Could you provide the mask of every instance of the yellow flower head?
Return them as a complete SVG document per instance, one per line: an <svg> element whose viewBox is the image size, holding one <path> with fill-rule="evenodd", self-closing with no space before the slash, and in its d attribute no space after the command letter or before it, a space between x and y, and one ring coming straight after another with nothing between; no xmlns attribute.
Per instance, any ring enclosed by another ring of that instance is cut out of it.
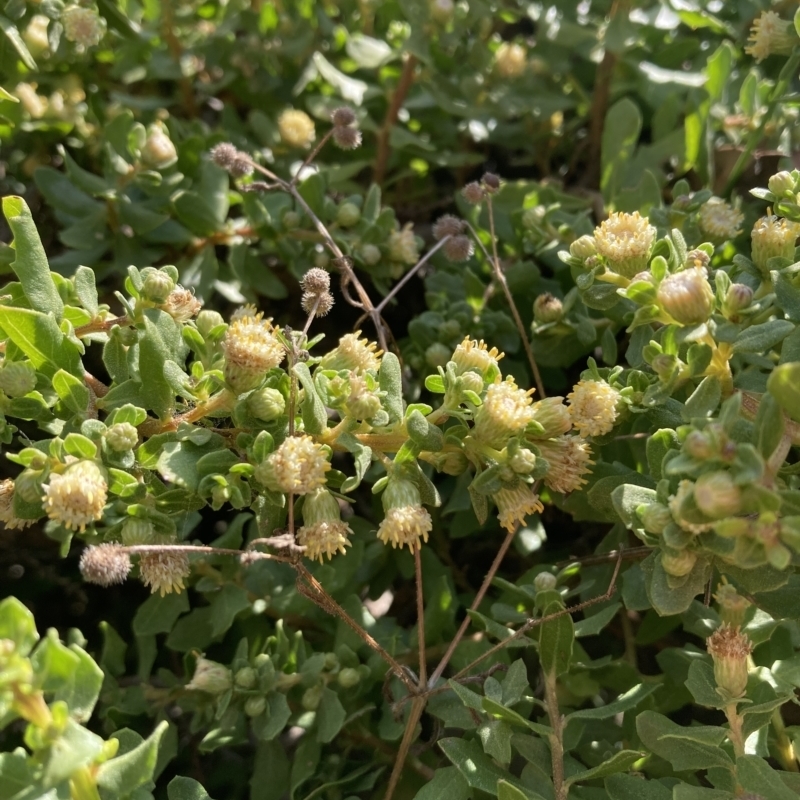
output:
<svg viewBox="0 0 800 800"><path fill-rule="evenodd" d="M463 341L457 346L451 359L456 365L456 373L460 375L468 371L475 371L484 376L490 369L498 367L499 360L505 355L493 346L490 350L483 340L476 340L465 337Z"/></svg>
<svg viewBox="0 0 800 800"><path fill-rule="evenodd" d="M579 488L586 483L585 475L589 473L593 464L590 447L582 437L571 435L563 435L547 440L535 442L542 456L548 463L548 470L544 478L545 485L553 491L567 494Z"/></svg>
<svg viewBox="0 0 800 800"><path fill-rule="evenodd" d="M792 22L781 19L778 14L772 11L764 11L753 23L745 52L755 58L758 64L772 54L789 54L798 43L798 38L795 32Z"/></svg>
<svg viewBox="0 0 800 800"><path fill-rule="evenodd" d="M510 532L523 523L528 515L543 512L543 506L538 496L527 483L520 482L512 488L502 488L492 496L498 508L498 515L501 526Z"/></svg>
<svg viewBox="0 0 800 800"><path fill-rule="evenodd" d="M702 233L714 242L719 243L735 238L739 234L744 217L743 213L720 198L713 197L700 207L698 214L698 223Z"/></svg>
<svg viewBox="0 0 800 800"><path fill-rule="evenodd" d="M62 474L52 474L49 479L49 483L43 486L45 493L42 499L47 516L70 530L84 531L87 525L102 518L103 510L107 500L107 483L101 470L95 462L86 460L77 462L69 467Z"/></svg>
<svg viewBox="0 0 800 800"><path fill-rule="evenodd" d="M359 330L352 334L347 334L340 338L338 346L323 357L320 362L320 368L339 371L348 370L358 373L369 371L377 371L380 366L380 358L382 351L378 350L376 343L372 342L365 338L360 338L361 331Z"/></svg>
<svg viewBox="0 0 800 800"><path fill-rule="evenodd" d="M278 130L284 143L291 147L298 148L306 148L315 140L315 126L313 120L303 110L287 109L278 117Z"/></svg>
<svg viewBox="0 0 800 800"><path fill-rule="evenodd" d="M325 484L327 471L332 467L321 445L316 444L310 436L290 436L261 464L256 467L255 476L270 489L299 495L308 494Z"/></svg>
<svg viewBox="0 0 800 800"><path fill-rule="evenodd" d="M179 551L158 551L140 554L139 561L140 576L143 583L150 587L152 594L157 592L162 596L173 592L179 593L184 590L184 579L190 575L190 569L188 553Z"/></svg>
<svg viewBox="0 0 800 800"><path fill-rule="evenodd" d="M642 217L637 210L631 214L624 212L614 212L594 230L594 237L597 250L609 263L609 268L616 273L629 278L646 269L656 234L656 228L649 223L648 217Z"/></svg>
<svg viewBox="0 0 800 800"><path fill-rule="evenodd" d="M586 380L581 380L567 397L569 404L569 413L573 424L582 437L600 436L612 430L618 415L618 408L620 397L620 393L604 381Z"/></svg>
<svg viewBox="0 0 800 800"><path fill-rule="evenodd" d="M504 381L492 384L488 387L484 401L476 413L474 433L476 438L488 443L503 446L507 439L523 432L528 423L534 419L534 412L531 397L533 390L526 391L517 387L512 377Z"/></svg>

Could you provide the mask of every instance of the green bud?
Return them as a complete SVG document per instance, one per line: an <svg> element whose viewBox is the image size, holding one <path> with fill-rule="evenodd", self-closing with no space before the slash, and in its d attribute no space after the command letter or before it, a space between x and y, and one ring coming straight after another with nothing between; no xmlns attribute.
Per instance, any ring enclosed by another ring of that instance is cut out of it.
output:
<svg viewBox="0 0 800 800"><path fill-rule="evenodd" d="M141 159L144 165L151 169L162 169L170 166L177 161L177 151L174 144L164 130L159 126L151 126L145 144L141 151Z"/></svg>
<svg viewBox="0 0 800 800"><path fill-rule="evenodd" d="M706 434L698 430L693 430L687 436L684 442L684 451L693 458L700 460L706 460L712 458L715 452L715 449Z"/></svg>
<svg viewBox="0 0 800 800"><path fill-rule="evenodd" d="M795 191L795 181L791 173L787 171L781 171L771 177L768 182L769 191L779 197L787 195L792 195Z"/></svg>
<svg viewBox="0 0 800 800"><path fill-rule="evenodd" d="M452 349L439 342L435 342L428 347L425 352L425 359L428 365L435 368L441 366L445 366L450 359L452 354Z"/></svg>
<svg viewBox="0 0 800 800"><path fill-rule="evenodd" d="M152 523L148 520L136 517L129 517L124 522L121 529L121 536L123 544L127 546L132 546L153 543L153 539L155 531Z"/></svg>
<svg viewBox="0 0 800 800"><path fill-rule="evenodd" d="M538 296L534 302L533 307L533 312L535 321L541 324L556 322L562 319L564 313L562 301L558 298L549 293L543 293Z"/></svg>
<svg viewBox="0 0 800 800"><path fill-rule="evenodd" d="M752 302L754 293L750 287L744 284L734 283L729 286L723 304L723 311L726 317L733 317L739 312L749 307Z"/></svg>
<svg viewBox="0 0 800 800"><path fill-rule="evenodd" d="M212 330L225 322L221 314L215 311L207 310L203 310L197 315L196 322L197 329L205 339Z"/></svg>
<svg viewBox="0 0 800 800"><path fill-rule="evenodd" d="M695 552L690 550L676 551L668 552L662 549L661 558L662 566L667 574L677 577L682 577L689 574L692 570L697 560L697 556Z"/></svg>
<svg viewBox="0 0 800 800"><path fill-rule="evenodd" d="M346 689L356 686L360 681L361 677L359 672L357 669L349 668L343 668L339 673L337 679L339 684Z"/></svg>
<svg viewBox="0 0 800 800"><path fill-rule="evenodd" d="M175 283L171 277L165 273L158 270L153 270L148 272L144 278L142 293L143 297L151 302L159 304L164 303L175 288Z"/></svg>
<svg viewBox="0 0 800 800"><path fill-rule="evenodd" d="M255 670L250 667L245 667L238 670L234 678L234 681L237 686L244 689L250 689L254 687L257 681L257 675Z"/></svg>
<svg viewBox="0 0 800 800"><path fill-rule="evenodd" d="M366 391L350 394L345 403L347 414L357 420L368 420L373 418L381 409L381 405L380 398L373 393Z"/></svg>
<svg viewBox="0 0 800 800"><path fill-rule="evenodd" d="M465 472L469 466L469 462L465 454L460 450L453 450L430 454L430 458L436 470L452 476L458 476Z"/></svg>
<svg viewBox="0 0 800 800"><path fill-rule="evenodd" d="M430 13L432 18L438 23L445 24L452 19L454 12L455 5L453 0L430 0Z"/></svg>
<svg viewBox="0 0 800 800"><path fill-rule="evenodd" d="M104 434L107 445L113 450L117 452L125 452L131 450L137 445L139 437L138 430L131 423L125 422L113 424Z"/></svg>
<svg viewBox="0 0 800 800"><path fill-rule="evenodd" d="M457 386L463 391L471 391L479 395L484 389L484 378L476 372L468 371L459 376Z"/></svg>
<svg viewBox="0 0 800 800"><path fill-rule="evenodd" d="M357 224L361 217L361 211L358 206L350 202L345 202L338 208L336 221L341 227L351 227Z"/></svg>
<svg viewBox="0 0 800 800"><path fill-rule="evenodd" d="M191 682L186 685L186 689L201 691L211 694L222 694L231 688L231 670L222 664L204 658L199 656L196 663L194 675Z"/></svg>
<svg viewBox="0 0 800 800"><path fill-rule="evenodd" d="M741 491L728 472L720 471L702 474L697 480L694 487L695 502L702 513L711 518L718 519L735 515L741 509Z"/></svg>
<svg viewBox="0 0 800 800"><path fill-rule="evenodd" d="M14 491L25 501L29 503L40 501L43 495L42 480L42 471L26 469L17 476L14 482Z"/></svg>
<svg viewBox="0 0 800 800"><path fill-rule="evenodd" d="M366 244L361 247L360 252L361 257L368 266L375 266L380 262L382 254L378 246L371 244Z"/></svg>
<svg viewBox="0 0 800 800"><path fill-rule="evenodd" d="M264 388L253 392L249 395L246 402L249 413L256 418L266 422L270 422L282 416L285 410L285 398L278 390L270 388Z"/></svg>
<svg viewBox="0 0 800 800"><path fill-rule="evenodd" d="M290 210L285 212L282 218L283 227L289 230L297 229L301 223L301 218L300 213Z"/></svg>
<svg viewBox="0 0 800 800"><path fill-rule="evenodd" d="M534 588L536 592L552 591L556 588L557 582L557 578L552 574L548 572L542 572L534 577Z"/></svg>
<svg viewBox="0 0 800 800"><path fill-rule="evenodd" d="M320 703L322 695L322 686L318 685L311 687L305 691L301 700L302 708L308 711L315 711L318 707Z"/></svg>
<svg viewBox="0 0 800 800"><path fill-rule="evenodd" d="M648 533L659 535L663 532L667 525L672 522L672 516L668 507L658 503L654 503L646 506L639 515L642 521L643 526Z"/></svg>
<svg viewBox="0 0 800 800"><path fill-rule="evenodd" d="M514 472L518 474L528 474L535 468L536 462L536 456L532 451L526 448L519 448L509 460L509 465Z"/></svg>
<svg viewBox="0 0 800 800"><path fill-rule="evenodd" d="M244 708L245 714L249 717L256 717L261 715L266 710L266 698L262 696L255 696L247 699Z"/></svg>
<svg viewBox="0 0 800 800"><path fill-rule="evenodd" d="M339 665L339 659L335 653L330 652L325 654L324 665L324 669L329 671L335 670Z"/></svg>
<svg viewBox="0 0 800 800"><path fill-rule="evenodd" d="M707 278L706 268L701 267L693 267L669 276L659 285L657 292L657 301L661 308L677 322L683 325L696 325L707 321L714 308L715 296Z"/></svg>
<svg viewBox="0 0 800 800"><path fill-rule="evenodd" d="M569 248L570 255L583 261L597 254L597 249L594 237L589 235L583 235L573 242Z"/></svg>
<svg viewBox="0 0 800 800"><path fill-rule="evenodd" d="M6 361L0 369L0 390L10 397L21 397L35 389L36 381L35 368L28 362L10 362Z"/></svg>

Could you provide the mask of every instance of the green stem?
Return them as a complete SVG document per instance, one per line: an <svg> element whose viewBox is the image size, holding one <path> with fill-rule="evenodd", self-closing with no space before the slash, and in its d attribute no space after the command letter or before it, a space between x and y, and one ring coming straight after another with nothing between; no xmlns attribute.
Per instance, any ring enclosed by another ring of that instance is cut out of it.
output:
<svg viewBox="0 0 800 800"><path fill-rule="evenodd" d="M564 751L563 740L564 718L560 713L557 694L557 680L554 673L544 673L545 699L552 732L549 737L550 742L552 773L555 800L568 800L569 786L564 779Z"/></svg>

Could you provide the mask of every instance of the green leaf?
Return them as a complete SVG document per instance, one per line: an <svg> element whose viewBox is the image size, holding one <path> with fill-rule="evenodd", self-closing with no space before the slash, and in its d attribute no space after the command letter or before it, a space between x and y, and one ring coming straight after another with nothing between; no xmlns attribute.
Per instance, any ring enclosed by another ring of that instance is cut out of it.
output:
<svg viewBox="0 0 800 800"><path fill-rule="evenodd" d="M641 752L629 750L622 750L617 752L607 760L593 768L574 774L567 778L566 783L570 785L576 783L605 777L616 773L625 772L644 756L645 754Z"/></svg>
<svg viewBox="0 0 800 800"><path fill-rule="evenodd" d="M736 772L738 781L744 790L772 800L797 800L797 794L783 783L777 772L762 758L752 755L745 755L736 759Z"/></svg>
<svg viewBox="0 0 800 800"><path fill-rule="evenodd" d="M765 354L779 343L795 329L795 324L787 320L776 320L771 321L749 327L739 334L731 346L734 353L750 353Z"/></svg>
<svg viewBox="0 0 800 800"><path fill-rule="evenodd" d="M702 592L710 576L711 568L709 563L705 558L699 557L692 570L679 586L670 585L670 580L661 563L661 552L650 555L640 564L645 575L648 596L654 609L662 616L668 616L681 613L689 608L693 599Z"/></svg>
<svg viewBox="0 0 800 800"><path fill-rule="evenodd" d="M695 658L690 665L687 679L685 683L686 687L691 693L696 703L700 705L712 708L724 708L725 703L717 692L712 664Z"/></svg>
<svg viewBox="0 0 800 800"><path fill-rule="evenodd" d="M606 625L610 623L621 607L621 603L614 602L597 613L587 617L579 621L574 624L575 636L577 638L599 634Z"/></svg>
<svg viewBox="0 0 800 800"><path fill-rule="evenodd" d="M346 717L346 712L336 692L324 686L317 712L317 739L322 743L328 743L332 741L341 729Z"/></svg>
<svg viewBox="0 0 800 800"><path fill-rule="evenodd" d="M437 769L432 779L427 782L414 796L414 800L468 800L471 794L469 785L456 767L451 766Z"/></svg>
<svg viewBox="0 0 800 800"><path fill-rule="evenodd" d="M388 412L391 422L398 422L403 419L402 374L399 359L392 353L385 353L382 359L379 374L379 383L381 391L385 392L386 396L383 402L383 408Z"/></svg>
<svg viewBox="0 0 800 800"><path fill-rule="evenodd" d="M42 781L44 785L55 786L68 778L79 768L90 764L95 761L102 751L104 746L104 740L73 720L69 719L61 735L57 737L46 751L43 764Z"/></svg>
<svg viewBox="0 0 800 800"><path fill-rule="evenodd" d="M327 426L327 413L324 405L319 395L308 367L305 363L300 362L294 366L294 371L304 389L304 396L300 408L304 426L307 432L314 434L320 434Z"/></svg>
<svg viewBox="0 0 800 800"><path fill-rule="evenodd" d="M291 715L291 710L284 694L280 692L274 692L269 695L267 711L255 720L253 724L253 730L258 739L265 741L272 740L283 731Z"/></svg>
<svg viewBox="0 0 800 800"><path fill-rule="evenodd" d="M201 784L191 778L180 776L175 776L167 786L168 800L212 800Z"/></svg>
<svg viewBox="0 0 800 800"><path fill-rule="evenodd" d="M79 353L76 346L63 335L54 317L35 310L5 306L0 306L0 326L10 339L31 361L35 368L51 377L58 369L63 369L82 380L83 370Z"/></svg>
<svg viewBox="0 0 800 800"><path fill-rule="evenodd" d="M542 623L539 632L539 657L543 671L547 674L555 676L561 675L568 670L572 656L574 640L574 624L572 618L568 613L547 622ZM563 609L559 603L550 603L542 612L544 618Z"/></svg>
<svg viewBox="0 0 800 800"><path fill-rule="evenodd" d="M28 69L33 71L37 70L37 66L18 30L14 23L5 16L0 14L0 28L5 34L14 48L17 52L22 62Z"/></svg>
<svg viewBox="0 0 800 800"><path fill-rule="evenodd" d="M343 99L352 103L356 106L361 106L368 84L360 80L352 78L339 71L319 52L315 52L312 56L312 62L324 80L339 92Z"/></svg>
<svg viewBox="0 0 800 800"><path fill-rule="evenodd" d="M60 322L64 309L63 303L52 277L46 254L30 211L23 198L16 196L6 196L2 202L3 210L14 237L12 245L16 252L16 258L11 266L22 284L23 290L32 307L38 311L53 315L56 322Z"/></svg>
<svg viewBox="0 0 800 800"><path fill-rule="evenodd" d="M28 655L39 638L33 614L15 597L8 597L0 602L0 639L7 639L14 642L18 653L24 657Z"/></svg>
<svg viewBox="0 0 800 800"><path fill-rule="evenodd" d="M444 438L440 429L435 425L430 424L426 418L418 409L413 409L408 415L406 419L406 427L409 438L422 449L434 452L438 452L442 449L444 442Z"/></svg>
<svg viewBox="0 0 800 800"><path fill-rule="evenodd" d="M215 639L226 632L232 625L235 618L240 612L250 607L250 603L246 589L231 583L226 583L219 592L214 595L211 605L211 619L212 634Z"/></svg>
<svg viewBox="0 0 800 800"><path fill-rule="evenodd" d="M73 375L60 369L54 375L52 380L53 387L61 400L68 409L76 414L85 414L89 404L89 391L84 382Z"/></svg>
<svg viewBox="0 0 800 800"><path fill-rule="evenodd" d="M139 607L133 619L132 626L134 633L138 636L143 636L169 632L172 628L179 616L189 610L189 604L186 592L168 594L164 596L153 594Z"/></svg>
<svg viewBox="0 0 800 800"><path fill-rule="evenodd" d="M620 696L614 701L606 705L595 708L584 709L578 710L566 715L565 719L567 724L572 720L587 719L598 720L607 719L635 708L640 702L658 689L660 684L638 684Z"/></svg>
<svg viewBox="0 0 800 800"><path fill-rule="evenodd" d="M515 779L510 777L508 772L498 766L482 752L477 742L456 738L447 738L439 740L439 746L470 786L497 797L498 789L498 781L505 780L520 789L525 788Z"/></svg>
<svg viewBox="0 0 800 800"><path fill-rule="evenodd" d="M617 774L606 778L604 784L610 800L673 800L672 790L655 780L623 774Z"/></svg>
<svg viewBox="0 0 800 800"><path fill-rule="evenodd" d="M655 754L670 762L675 770L693 770L717 767L732 769L733 763L725 751L718 747L727 736L725 729L719 727L703 726L683 727L673 722L666 717L653 711L644 711L637 716L636 723L637 731L645 746Z"/></svg>
<svg viewBox="0 0 800 800"><path fill-rule="evenodd" d="M625 525L631 529L641 528L642 525L635 510L640 506L655 503L658 497L654 489L626 483L613 490L611 494L611 500L615 510Z"/></svg>
<svg viewBox="0 0 800 800"><path fill-rule="evenodd" d="M790 362L774 367L767 381L767 389L781 407L793 420L800 422L800 362Z"/></svg>
<svg viewBox="0 0 800 800"><path fill-rule="evenodd" d="M354 459L355 474L346 478L342 484L341 489L343 493L351 492L360 485L372 460L372 449L358 441L355 436L349 433L343 433L338 436L337 442L342 445L353 455Z"/></svg>
<svg viewBox="0 0 800 800"><path fill-rule="evenodd" d="M139 370L141 378L141 386L140 390L142 402L160 418L164 418L170 414L175 404L175 394L164 374L165 361L174 359L176 339L181 340L174 321L170 315L157 309L146 309L143 316L144 334L140 337L139 348Z"/></svg>
<svg viewBox="0 0 800 800"><path fill-rule="evenodd" d="M511 743L512 729L508 723L500 719L492 719L480 725L477 732L483 746L484 752L500 763L506 765L510 763L512 754Z"/></svg>
<svg viewBox="0 0 800 800"><path fill-rule="evenodd" d="M156 766L160 742L169 727L169 722L161 721L149 738L133 749L100 765L96 774L97 785L117 797L127 795L139 787L144 785L152 779Z"/></svg>
<svg viewBox="0 0 800 800"><path fill-rule="evenodd" d="M498 800L545 800L542 796L528 787L523 790L505 780L499 780L497 786L497 794Z"/></svg>
<svg viewBox="0 0 800 800"><path fill-rule="evenodd" d="M710 375L703 379L692 394L686 401L682 414L684 420L689 421L696 419L709 417L715 412L720 402L722 394L721 384L718 377Z"/></svg>
<svg viewBox="0 0 800 800"><path fill-rule="evenodd" d="M56 690L53 700L61 700L67 703L71 716L80 722L87 723L91 716L100 693L104 677L103 672L93 659L81 648L74 644L69 647L69 651L77 658L77 663L72 670L68 681Z"/></svg>
<svg viewBox="0 0 800 800"><path fill-rule="evenodd" d="M487 697L482 697L479 695L474 695L480 699L480 704L478 708L495 718L503 720L513 725L527 728L542 736L548 736L552 732L550 728L546 726L527 719L517 712L510 708ZM450 684L453 688L458 685L451 681ZM468 703L468 707L472 707Z"/></svg>
<svg viewBox="0 0 800 800"><path fill-rule="evenodd" d="M637 143L642 126L642 115L637 105L627 98L623 98L614 104L607 112L603 131L601 157L601 188L605 202L612 204L623 185L623 176L630 162Z"/></svg>

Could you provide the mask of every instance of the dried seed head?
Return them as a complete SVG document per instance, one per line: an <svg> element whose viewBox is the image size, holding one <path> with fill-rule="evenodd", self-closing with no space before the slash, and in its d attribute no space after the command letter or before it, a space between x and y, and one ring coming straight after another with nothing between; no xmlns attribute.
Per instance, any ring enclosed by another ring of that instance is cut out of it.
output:
<svg viewBox="0 0 800 800"><path fill-rule="evenodd" d="M362 134L359 130L349 127L334 127L332 135L333 141L340 149L347 150L353 150L358 148L362 143Z"/></svg>
<svg viewBox="0 0 800 800"><path fill-rule="evenodd" d="M356 122L356 116L354 111L349 107L344 106L334 110L331 115L331 120L334 126L339 127L344 127L352 125Z"/></svg>
<svg viewBox="0 0 800 800"><path fill-rule="evenodd" d="M541 512L544 508L537 495L528 484L520 482L513 488L502 488L492 496L498 508L498 515L501 526L510 532L514 530L520 525L524 523L528 515Z"/></svg>
<svg viewBox="0 0 800 800"><path fill-rule="evenodd" d="M87 582L96 584L106 587L124 582L129 574L131 567L130 557L125 549L119 544L106 543L88 547L82 552L79 567L83 577Z"/></svg>
<svg viewBox="0 0 800 800"><path fill-rule="evenodd" d="M485 194L484 190L479 182L470 182L462 189L462 194L467 201L472 204L476 204L480 203L484 200Z"/></svg>
<svg viewBox="0 0 800 800"><path fill-rule="evenodd" d="M457 217L448 214L440 217L433 225L432 230L434 238L438 241L442 239L446 236L458 236L464 232L466 225L465 221Z"/></svg>
<svg viewBox="0 0 800 800"><path fill-rule="evenodd" d="M685 267L690 268L708 267L711 259L705 251L699 249L695 249L688 252L686 256ZM649 273L644 273L651 280L653 280L653 276Z"/></svg>
<svg viewBox="0 0 800 800"><path fill-rule="evenodd" d="M318 293L305 292L301 299L301 306L306 314L311 314L313 310L316 317L324 317L330 312L334 304L334 298L330 292Z"/></svg>
<svg viewBox="0 0 800 800"><path fill-rule="evenodd" d="M301 286L304 292L312 294L321 294L330 290L330 276L328 272L323 269L313 268L306 272L301 281Z"/></svg>
<svg viewBox="0 0 800 800"><path fill-rule="evenodd" d="M450 238L443 244L443 252L445 256L449 261L457 263L468 260L472 255L474 251L474 246L471 238L465 235L457 235Z"/></svg>
<svg viewBox="0 0 800 800"><path fill-rule="evenodd" d="M212 147L209 153L212 161L218 166L226 170L230 169L239 154L239 152L235 146L228 142L222 142Z"/></svg>
<svg viewBox="0 0 800 800"><path fill-rule="evenodd" d="M178 551L156 551L140 555L139 562L140 577L143 583L150 588L153 595L157 592L162 596L173 592L179 593L184 590L184 581L190 574L189 558L186 552Z"/></svg>
<svg viewBox="0 0 800 800"><path fill-rule="evenodd" d="M601 436L612 430L618 416L618 409L620 398L620 393L604 381L586 380L581 380L567 396L569 411L574 426L579 432L582 437Z"/></svg>
<svg viewBox="0 0 800 800"><path fill-rule="evenodd" d="M193 292L178 285L169 295L164 303L158 306L159 308L169 314L177 322L182 324L187 322L196 316L202 308L202 303L195 296Z"/></svg>
<svg viewBox="0 0 800 800"><path fill-rule="evenodd" d="M740 698L745 692L748 676L748 657L753 649L753 645L748 636L735 627L725 624L716 630L707 640L707 649L713 660L715 679L718 687L728 693L731 698Z"/></svg>
<svg viewBox="0 0 800 800"><path fill-rule="evenodd" d="M486 192L493 194L497 192L501 187L501 179L495 174L487 171L482 177L481 182Z"/></svg>
<svg viewBox="0 0 800 800"><path fill-rule="evenodd" d="M246 154L239 152L228 170L231 176L236 179L248 176L252 174L254 169L250 159Z"/></svg>

